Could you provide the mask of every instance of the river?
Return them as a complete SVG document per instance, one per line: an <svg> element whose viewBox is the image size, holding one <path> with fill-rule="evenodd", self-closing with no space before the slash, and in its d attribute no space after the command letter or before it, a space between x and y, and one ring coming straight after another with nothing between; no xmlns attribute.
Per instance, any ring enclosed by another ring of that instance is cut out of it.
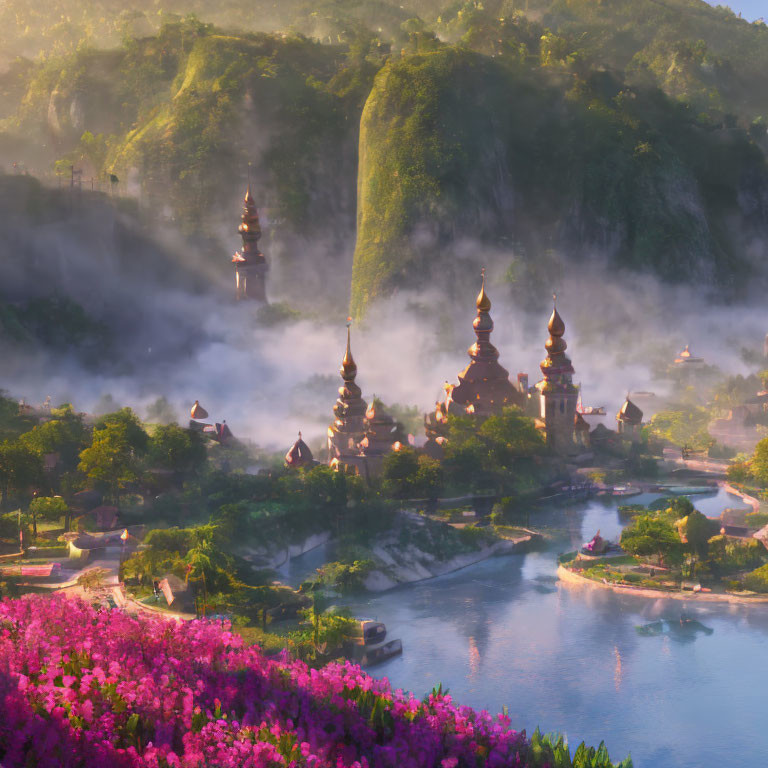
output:
<svg viewBox="0 0 768 768"><path fill-rule="evenodd" d="M449 575L345 603L358 615L385 621L389 636L403 639L404 655L370 669L371 674L388 677L393 686L413 691L420 697L440 681L458 702L497 713L506 704L514 727L565 733L573 749L582 739L596 747L603 739L616 763L630 753L636 768L714 768L768 765L768 730L764 725L768 691L768 606L749 607L646 599L592 588L566 586L556 581L556 552L537 552L495 558ZM606 538L616 538L621 529L616 503L594 500L579 507L541 512L567 530L574 545L589 539L599 527ZM671 632L656 636L640 636L636 627L663 617L678 625L682 610L713 632ZM692 499L710 516L724 507L743 506L722 490L716 495ZM314 565L315 551L293 561L288 577ZM630 498L631 503L648 503L654 496Z"/></svg>

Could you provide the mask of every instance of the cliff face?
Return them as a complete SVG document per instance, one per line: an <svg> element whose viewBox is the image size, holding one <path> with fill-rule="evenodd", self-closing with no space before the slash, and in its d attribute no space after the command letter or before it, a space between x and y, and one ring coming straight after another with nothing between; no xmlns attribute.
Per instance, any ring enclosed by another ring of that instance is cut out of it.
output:
<svg viewBox="0 0 768 768"><path fill-rule="evenodd" d="M405 285L435 283L449 287L464 256L477 264L489 250L502 254L515 250L535 254L552 251L571 261L602 259L610 269L648 270L667 280L738 286L751 277L765 250L768 173L763 153L739 129L712 128L654 89L631 88L605 73L593 73L580 82L559 73L521 67L465 50L448 48L392 61L378 74L361 118L358 188L358 235L352 281L352 310L360 315L371 300ZM527 261L517 277L523 284L536 277L536 266Z"/></svg>
<svg viewBox="0 0 768 768"><path fill-rule="evenodd" d="M238 21L226 32L205 22L219 19L225 8L210 10L203 20L159 17L143 33L126 27L123 44L106 51L87 35L71 49L60 40L55 47L44 13L15 0L0 17L38 32L46 50L63 51L40 61L19 61L0 74L0 164L18 161L35 175L81 168L84 178L116 174L122 189L140 200L145 209L186 232L220 239L207 250L211 260L225 258L238 243L233 228L249 166L266 237L261 245L273 261L270 286L293 303L325 301L324 309L341 316L352 282L352 309L359 316L376 297L390 294L404 284L451 287L482 263L507 271L521 299L552 290L552 265L573 266L584 262L612 270L648 271L665 280L724 286L733 296L746 284L756 284L765 256L768 229L768 26L748 23L698 0L529 0L526 13L508 4L454 6L440 0L421 0L409 11L396 4L363 2L353 9L333 0L312 13L310 26L297 25L315 36L245 32L263 4L224 4ZM56 8L80 8L83 24L95 10L79 0L56 0ZM281 18L309 22L304 6L286 3ZM201 0L174 0L174 9L203 10Z"/></svg>

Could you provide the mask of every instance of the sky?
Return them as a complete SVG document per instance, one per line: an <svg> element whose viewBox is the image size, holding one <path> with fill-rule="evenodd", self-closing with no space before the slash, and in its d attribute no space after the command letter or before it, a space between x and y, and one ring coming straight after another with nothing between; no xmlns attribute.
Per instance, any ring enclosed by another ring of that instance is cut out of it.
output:
<svg viewBox="0 0 768 768"><path fill-rule="evenodd" d="M725 0L707 0L712 5L725 5L730 7L737 13L741 13L742 17L751 21L760 18L765 18L768 22L768 0L732 0L732 2L725 2Z"/></svg>

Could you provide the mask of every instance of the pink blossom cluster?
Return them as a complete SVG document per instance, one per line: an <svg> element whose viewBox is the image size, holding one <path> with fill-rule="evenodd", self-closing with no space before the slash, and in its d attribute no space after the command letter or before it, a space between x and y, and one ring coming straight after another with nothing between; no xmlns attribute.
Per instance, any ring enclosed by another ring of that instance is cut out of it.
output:
<svg viewBox="0 0 768 768"><path fill-rule="evenodd" d="M247 646L226 624L202 621L178 623L160 618L129 615L119 610L98 610L81 601L62 597L29 596L0 602L0 763L6 768L19 766L113 768L140 766L149 768L221 766L228 768L276 768L281 765L314 768L396 768L476 766L525 766L536 764L526 734L509 729L509 718L454 705L448 695L434 694L423 702L350 664L337 662L316 670L285 655L269 659L255 646Z"/></svg>

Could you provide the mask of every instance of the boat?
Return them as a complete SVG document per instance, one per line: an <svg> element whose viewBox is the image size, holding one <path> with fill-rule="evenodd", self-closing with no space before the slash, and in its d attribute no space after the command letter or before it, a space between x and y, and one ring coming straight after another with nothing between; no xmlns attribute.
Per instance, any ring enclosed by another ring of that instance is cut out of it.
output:
<svg viewBox="0 0 768 768"><path fill-rule="evenodd" d="M691 495L716 493L718 489L714 486L660 486L661 491L679 495Z"/></svg>
<svg viewBox="0 0 768 768"><path fill-rule="evenodd" d="M377 621L364 619L359 622L359 626L355 628L347 642L346 652L350 660L364 666L368 666L382 662L402 653L402 643L401 639L387 640L387 632L385 624Z"/></svg>
<svg viewBox="0 0 768 768"><path fill-rule="evenodd" d="M626 497L631 496L638 495L642 493L641 489L624 486L615 486L612 490L612 495L616 497Z"/></svg>

